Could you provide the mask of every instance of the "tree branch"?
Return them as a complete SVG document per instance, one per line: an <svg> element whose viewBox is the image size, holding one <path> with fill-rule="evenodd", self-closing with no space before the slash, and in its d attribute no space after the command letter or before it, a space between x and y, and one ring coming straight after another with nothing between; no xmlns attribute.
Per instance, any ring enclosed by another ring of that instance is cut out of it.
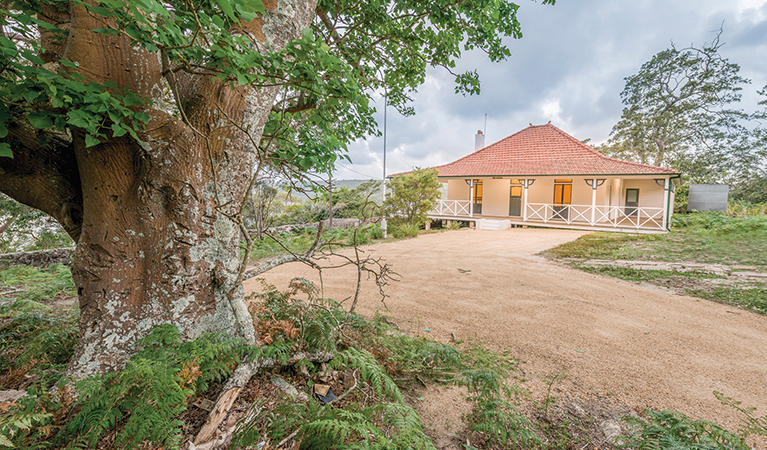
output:
<svg viewBox="0 0 767 450"><path fill-rule="evenodd" d="M71 140L68 136L39 130L24 122L8 122L8 136L4 139L12 146L13 158L0 157L0 191L21 203L45 212L58 221L73 240L77 242L81 233L83 204L79 173Z"/></svg>

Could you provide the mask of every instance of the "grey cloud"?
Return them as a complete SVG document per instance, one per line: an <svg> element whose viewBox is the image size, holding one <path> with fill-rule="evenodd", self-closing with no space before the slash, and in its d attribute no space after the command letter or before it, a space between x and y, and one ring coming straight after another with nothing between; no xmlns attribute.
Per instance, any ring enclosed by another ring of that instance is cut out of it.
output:
<svg viewBox="0 0 767 450"><path fill-rule="evenodd" d="M414 166L432 166L452 161L473 151L475 132L484 127L484 116L487 112L487 144L499 140L525 127L530 123L539 124L548 120L579 139L592 138L596 143L605 140L622 113L620 94L625 84L624 78L633 74L656 53L669 47L672 41L679 47L709 43L724 20L724 56L741 65L741 74L754 79L754 85L744 91L743 109L756 107L756 89L767 84L767 42L767 19L758 22L754 17L767 17L767 2L756 11L737 11L729 3L718 0L655 0L633 1L587 0L561 0L553 7L522 1L519 16L524 35L521 40L506 40L513 55L506 61L496 64L490 63L481 51L467 52L458 63L457 71L478 70L482 84L482 95L469 97L454 94L453 76L442 70L430 70L427 82L415 96L416 117L400 117L391 108L388 112L387 173L409 170ZM373 174L381 173L382 138L372 138L350 147L355 170ZM379 106L379 125L383 121Z"/></svg>

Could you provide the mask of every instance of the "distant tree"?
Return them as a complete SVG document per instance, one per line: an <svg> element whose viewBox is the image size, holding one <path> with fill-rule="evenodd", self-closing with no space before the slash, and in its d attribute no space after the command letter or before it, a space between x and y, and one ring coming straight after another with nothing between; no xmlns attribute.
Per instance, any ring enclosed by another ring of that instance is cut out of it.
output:
<svg viewBox="0 0 767 450"><path fill-rule="evenodd" d="M434 208L440 196L440 184L437 178L438 173L437 169L417 169L412 172L394 177L389 183L389 191L384 203L385 214L394 225L405 224L419 224L425 222L429 211Z"/></svg>
<svg viewBox="0 0 767 450"><path fill-rule="evenodd" d="M342 187L333 191L333 205L334 217L347 218L354 218L365 219L378 214L375 210L381 207L373 199L381 185L380 181L374 180L369 180L352 189Z"/></svg>
<svg viewBox="0 0 767 450"><path fill-rule="evenodd" d="M22 204L0 193L0 253L67 247L74 245L72 240L58 223L45 213Z"/></svg>
<svg viewBox="0 0 767 450"><path fill-rule="evenodd" d="M751 118L757 124L751 132L751 150L745 163L740 166L730 181L731 187L731 198L754 203L767 203L767 85L757 92L766 98L758 103L765 108L752 114Z"/></svg>
<svg viewBox="0 0 767 450"><path fill-rule="evenodd" d="M713 42L700 48L690 47L679 50L675 46L660 52L642 66L638 73L627 78L621 97L625 106L620 121L612 128L610 141L599 149L608 155L652 165L674 167L691 176L694 181L712 181L723 178L735 165L744 163L750 153L747 136L749 131L742 125L749 115L730 106L740 101L742 86L751 82L739 75L740 67L719 55L721 29Z"/></svg>

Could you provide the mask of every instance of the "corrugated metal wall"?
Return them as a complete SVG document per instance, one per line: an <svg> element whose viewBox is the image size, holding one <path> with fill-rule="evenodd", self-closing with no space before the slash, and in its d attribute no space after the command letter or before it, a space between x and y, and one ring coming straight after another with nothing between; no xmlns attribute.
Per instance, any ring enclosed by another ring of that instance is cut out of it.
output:
<svg viewBox="0 0 767 450"><path fill-rule="evenodd" d="M726 211L728 198L729 189L729 185L695 184L690 185L687 211Z"/></svg>

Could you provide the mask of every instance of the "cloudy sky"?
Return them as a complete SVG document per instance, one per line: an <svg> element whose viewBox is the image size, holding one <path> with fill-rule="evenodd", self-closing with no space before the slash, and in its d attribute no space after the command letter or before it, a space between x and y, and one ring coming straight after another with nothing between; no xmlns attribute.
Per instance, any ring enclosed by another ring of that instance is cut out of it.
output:
<svg viewBox="0 0 767 450"><path fill-rule="evenodd" d="M549 121L580 140L591 138L594 143L604 142L623 111L620 96L626 77L636 73L644 62L673 43L679 48L711 42L719 28L723 26L721 55L741 66L741 75L752 80L752 84L744 89L741 108L751 111L757 108L757 90L767 85L767 0L557 0L556 6L545 6L530 0L517 0L523 36L520 40L506 39L513 56L500 63L491 63L479 52L465 53L458 65L460 71L477 69L482 83L482 95L467 97L455 94L452 77L444 71L433 70L415 97L416 116L404 117L389 107L387 121L387 174L451 162L473 151L476 131L484 128L487 113L486 144L497 141L533 123L543 124ZM368 138L349 147L353 164L342 162L334 176L338 179L381 178L383 171L383 138ZM383 101L378 98L379 124L383 127Z"/></svg>

